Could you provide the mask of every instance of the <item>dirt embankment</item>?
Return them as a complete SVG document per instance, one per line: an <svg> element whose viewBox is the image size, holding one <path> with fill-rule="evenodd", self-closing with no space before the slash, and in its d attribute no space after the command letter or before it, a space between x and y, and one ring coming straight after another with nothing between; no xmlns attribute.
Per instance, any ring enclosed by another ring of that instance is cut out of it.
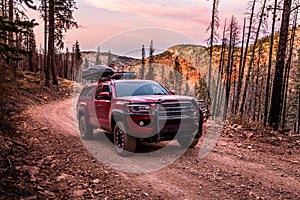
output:
<svg viewBox="0 0 300 200"><path fill-rule="evenodd" d="M300 150L300 137L274 134L264 137L254 132L248 138L242 129L235 127L230 127L221 132L220 126L209 120L205 127L205 133L201 141L194 149L190 149L182 156L172 164L162 169L148 173L128 173L115 170L95 159L87 150L78 136L76 125L73 118L71 99L46 105L30 108L25 112L17 117L17 136L21 142L12 144L15 153L22 154L14 158L10 169L1 174L0 195L6 199L17 199L21 197L29 199L83 199L87 198L98 199L297 199L300 195ZM222 134L216 144L205 158L199 157L199 153L208 140L209 134ZM142 148L155 149L157 144L144 144ZM102 141L95 139L92 143L98 146L105 145Z"/></svg>

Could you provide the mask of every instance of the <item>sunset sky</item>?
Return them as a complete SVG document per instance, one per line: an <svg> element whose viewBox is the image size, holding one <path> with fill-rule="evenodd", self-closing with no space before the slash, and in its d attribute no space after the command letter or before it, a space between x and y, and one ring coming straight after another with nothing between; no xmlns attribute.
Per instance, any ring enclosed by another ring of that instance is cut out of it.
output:
<svg viewBox="0 0 300 200"><path fill-rule="evenodd" d="M212 1L202 0L185 0L183 1L175 0L85 0L77 1L78 10L76 10L74 16L80 27L80 28L71 30L67 33L65 42L67 46L71 46L77 39L80 44L81 50L95 50L99 45L104 52L109 49L113 52L118 53L124 53L140 48L142 44L149 46L151 38L154 42L154 46L158 49L163 49L174 44L190 43L206 45L205 39L209 38L209 34L206 30L210 22L211 17ZM220 33L226 17L230 19L233 14L237 17L240 22L240 26L242 26L242 19L246 10L248 1L242 0L220 0L219 10L220 26ZM43 21L37 20L40 26L35 29L36 35L38 39L38 46L43 40ZM37 18L37 13L31 16Z"/></svg>

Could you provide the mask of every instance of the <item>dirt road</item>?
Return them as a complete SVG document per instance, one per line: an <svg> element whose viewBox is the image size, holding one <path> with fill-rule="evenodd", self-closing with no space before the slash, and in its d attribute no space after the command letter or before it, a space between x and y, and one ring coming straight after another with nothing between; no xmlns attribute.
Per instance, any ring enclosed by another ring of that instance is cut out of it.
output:
<svg viewBox="0 0 300 200"><path fill-rule="evenodd" d="M123 199L242 199L298 199L300 195L300 160L299 145L285 146L261 142L254 136L247 140L239 134L222 133L222 128L211 120L205 124L205 133L200 143L193 149L189 149L178 159L165 158L166 162L172 163L158 170L153 170L157 163L165 161L160 156L152 163L139 157L119 158L108 141L104 141L98 136L94 140L82 142L79 138L76 124L73 117L72 100L68 100L30 109L26 114L31 117L27 120L34 125L32 129L38 141L34 142L33 155L38 154L33 159L39 156L42 164L37 161L40 171L36 176L41 180L39 186L45 188L39 193L49 198L46 191L54 197L92 198ZM164 144L144 144L138 147L138 151L161 148ZM45 165L47 158L52 162L57 167L51 168L51 164ZM143 172L145 165L154 165L148 169L149 172ZM205 149L209 152L207 156L199 156ZM218 138L216 145L209 138ZM42 179L43 170L48 170L44 175L46 180ZM44 150L37 154L37 147ZM109 164L115 160L120 160L112 165ZM136 173L125 172L133 169ZM105 190L99 190L99 188L107 188L107 184L109 188ZM62 187L58 193L56 187ZM27 123L19 125L23 128ZM50 152L48 156L44 154ZM121 170L117 170L119 166Z"/></svg>

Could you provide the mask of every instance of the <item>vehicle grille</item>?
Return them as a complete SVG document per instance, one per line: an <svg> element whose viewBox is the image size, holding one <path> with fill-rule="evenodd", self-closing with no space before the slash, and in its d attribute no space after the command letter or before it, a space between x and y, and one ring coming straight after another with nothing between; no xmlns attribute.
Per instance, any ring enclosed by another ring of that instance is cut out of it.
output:
<svg viewBox="0 0 300 200"><path fill-rule="evenodd" d="M164 103L159 106L159 111L158 109L159 116L160 118L173 119L186 118L190 117L194 117L195 111L195 109L192 103L190 102L182 102L180 103Z"/></svg>

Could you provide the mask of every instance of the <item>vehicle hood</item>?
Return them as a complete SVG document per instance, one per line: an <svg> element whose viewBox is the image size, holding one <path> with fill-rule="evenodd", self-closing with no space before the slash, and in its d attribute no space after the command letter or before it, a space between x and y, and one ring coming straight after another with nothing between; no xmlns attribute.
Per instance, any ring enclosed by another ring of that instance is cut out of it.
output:
<svg viewBox="0 0 300 200"><path fill-rule="evenodd" d="M144 96L133 96L123 97L121 98L131 103L157 103L162 102L160 103L169 102L188 101L192 101L196 100L192 97L175 95L148 95Z"/></svg>

